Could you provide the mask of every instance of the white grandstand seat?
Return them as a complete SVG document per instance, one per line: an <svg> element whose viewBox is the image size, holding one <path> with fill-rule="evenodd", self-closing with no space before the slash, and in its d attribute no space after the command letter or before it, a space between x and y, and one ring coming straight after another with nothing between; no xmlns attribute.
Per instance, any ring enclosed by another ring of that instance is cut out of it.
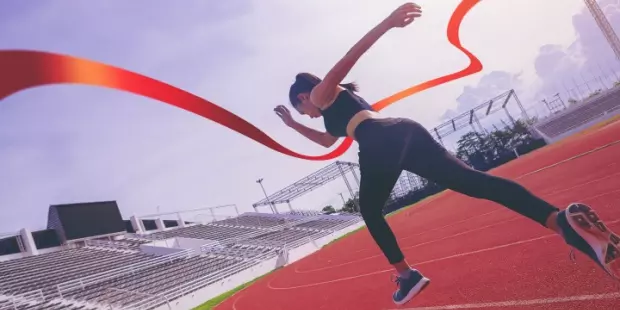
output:
<svg viewBox="0 0 620 310"><path fill-rule="evenodd" d="M549 138L553 138L561 135L571 130L589 122L594 119L606 113L611 113L620 109L620 87L617 87L596 97L571 107L568 109L539 122L536 126L536 129Z"/></svg>
<svg viewBox="0 0 620 310"><path fill-rule="evenodd" d="M0 309L10 301L2 296L14 299L36 291L45 297L41 300L22 302L15 308L22 310L94 309L112 304L126 310L135 304L148 305L144 309L152 309L164 303L157 295L164 295L171 300L178 298L229 277L278 255L286 248L291 249L327 235L361 220L360 216L326 216L316 212L299 211L288 214L270 215L256 215L252 214L210 224L181 227L146 235L127 234L123 240L88 240L86 246L13 260L0 262ZM218 241L204 245L195 255L186 255L156 256L147 255L139 251L139 246L152 241L176 237L182 237Z"/></svg>

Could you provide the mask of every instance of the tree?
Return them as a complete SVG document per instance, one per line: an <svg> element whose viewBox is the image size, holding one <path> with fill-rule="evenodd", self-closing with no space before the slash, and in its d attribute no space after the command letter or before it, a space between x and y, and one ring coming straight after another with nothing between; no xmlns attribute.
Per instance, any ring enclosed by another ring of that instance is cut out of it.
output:
<svg viewBox="0 0 620 310"><path fill-rule="evenodd" d="M586 99L589 99L600 94L603 91L600 89L595 90L594 92L590 93Z"/></svg>
<svg viewBox="0 0 620 310"><path fill-rule="evenodd" d="M457 148L456 156L471 166L479 170L485 170L491 160L489 157L489 147L491 143L487 136L484 135L477 132L469 132L461 137L457 142L458 147Z"/></svg>
<svg viewBox="0 0 620 310"><path fill-rule="evenodd" d="M456 156L471 166L478 170L485 171L498 166L516 158L515 151L521 150L528 152L538 147L542 146L532 135L529 128L533 120L517 120L511 125L507 125L502 129L497 128L488 134L483 134L476 132L470 132L462 136L457 142L457 149Z"/></svg>
<svg viewBox="0 0 620 310"><path fill-rule="evenodd" d="M325 206L322 210L323 213L326 214L331 214L336 212L336 211L333 206L329 205L327 206Z"/></svg>
<svg viewBox="0 0 620 310"><path fill-rule="evenodd" d="M341 212L351 213L355 213L356 211L356 204L360 205L359 204L359 200L358 195L356 192L356 196L354 199L350 198L347 200L340 211Z"/></svg>

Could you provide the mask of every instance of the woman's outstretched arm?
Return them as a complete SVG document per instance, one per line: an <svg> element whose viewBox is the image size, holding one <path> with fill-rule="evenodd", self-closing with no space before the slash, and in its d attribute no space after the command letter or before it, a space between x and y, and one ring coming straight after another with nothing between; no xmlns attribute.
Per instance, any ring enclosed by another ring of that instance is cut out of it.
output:
<svg viewBox="0 0 620 310"><path fill-rule="evenodd" d="M327 148L332 146L338 139L325 132L321 132L317 130L308 127L304 125L296 122L289 126L310 140L314 142Z"/></svg>
<svg viewBox="0 0 620 310"><path fill-rule="evenodd" d="M284 106L280 105L274 109L276 113L282 120L286 125L295 130L301 134L308 139L314 142L327 148L332 146L339 138L334 137L328 133L319 131L308 127L295 121L292 117L290 111Z"/></svg>
<svg viewBox="0 0 620 310"><path fill-rule="evenodd" d="M373 45L389 30L396 27L404 27L410 24L413 20L421 15L421 8L417 4L411 3L406 3L398 8L385 19L371 30L351 48L341 60L331 69L320 83L315 87L311 93L311 99L314 105L320 108L330 104L334 99L337 92L337 87L343 80L363 54Z"/></svg>

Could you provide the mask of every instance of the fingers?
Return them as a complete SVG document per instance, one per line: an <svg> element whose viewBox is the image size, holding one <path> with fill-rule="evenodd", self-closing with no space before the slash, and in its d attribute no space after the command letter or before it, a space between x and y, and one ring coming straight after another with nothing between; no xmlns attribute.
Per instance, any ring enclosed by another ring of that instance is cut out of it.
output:
<svg viewBox="0 0 620 310"><path fill-rule="evenodd" d="M418 5L418 4L411 2L407 3L406 3L400 6L399 9L412 10L420 10L421 12L421 6Z"/></svg>
<svg viewBox="0 0 620 310"><path fill-rule="evenodd" d="M400 15L405 18L416 18L421 16L422 12L421 7L416 4L412 3L408 3L399 9L399 15Z"/></svg>
<svg viewBox="0 0 620 310"><path fill-rule="evenodd" d="M278 116L283 120L285 121L292 118L290 112L285 106L281 105L280 105L273 109L277 116Z"/></svg>
<svg viewBox="0 0 620 310"><path fill-rule="evenodd" d="M396 24L397 27L404 27L410 24L417 18L421 17L422 13L421 7L414 3L406 3L398 8L394 17L397 19Z"/></svg>
<svg viewBox="0 0 620 310"><path fill-rule="evenodd" d="M421 7L418 5L414 3L406 3L398 8L396 11L400 13L412 13L416 12L417 13L421 13L422 11Z"/></svg>
<svg viewBox="0 0 620 310"><path fill-rule="evenodd" d="M285 114L289 114L290 116L290 112L285 106L281 105L279 105L273 110L277 113Z"/></svg>

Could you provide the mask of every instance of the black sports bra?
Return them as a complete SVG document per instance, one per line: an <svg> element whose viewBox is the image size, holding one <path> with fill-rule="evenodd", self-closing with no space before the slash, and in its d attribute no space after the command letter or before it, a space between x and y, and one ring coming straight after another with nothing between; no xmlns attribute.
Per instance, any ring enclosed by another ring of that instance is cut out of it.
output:
<svg viewBox="0 0 620 310"><path fill-rule="evenodd" d="M329 107L324 110L320 110L324 119L324 124L327 132L334 137L343 137L347 136L346 128L349 122L354 115L363 110L373 110L371 106L362 98L351 91L347 90L340 91L335 100Z"/></svg>

